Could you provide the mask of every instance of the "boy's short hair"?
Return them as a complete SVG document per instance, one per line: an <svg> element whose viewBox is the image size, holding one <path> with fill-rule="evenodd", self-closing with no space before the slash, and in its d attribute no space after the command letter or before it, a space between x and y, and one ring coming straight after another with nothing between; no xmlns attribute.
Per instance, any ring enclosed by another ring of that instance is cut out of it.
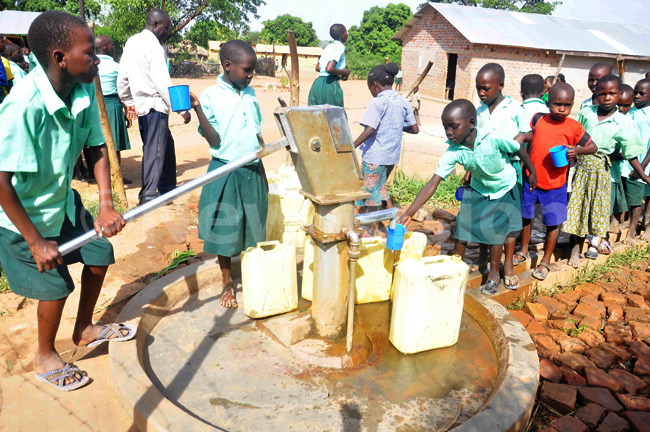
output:
<svg viewBox="0 0 650 432"><path fill-rule="evenodd" d="M567 92L570 94L572 101L575 97L575 90L570 84L566 83L558 82L552 86L549 90L549 103L553 101L557 94L558 95Z"/></svg>
<svg viewBox="0 0 650 432"><path fill-rule="evenodd" d="M382 64L378 65L372 68L368 75L367 80L368 86L373 82L377 82L383 86L387 86L392 85L394 81L394 77L399 73L399 68L396 64L391 62L392 63Z"/></svg>
<svg viewBox="0 0 650 432"><path fill-rule="evenodd" d="M472 103L468 100L464 99L456 99L448 104L443 110L443 116L445 112L458 111L460 114L462 119L468 120L476 120L477 115L476 113L476 109Z"/></svg>
<svg viewBox="0 0 650 432"><path fill-rule="evenodd" d="M331 25L329 32L333 40L339 40L341 36L345 33L346 29L346 27L342 24L338 23Z"/></svg>
<svg viewBox="0 0 650 432"><path fill-rule="evenodd" d="M606 83L613 82L615 82L620 90L622 85L622 81L621 81L620 77L617 76L612 74L609 74L602 77L597 81L596 88L597 89Z"/></svg>
<svg viewBox="0 0 650 432"><path fill-rule="evenodd" d="M544 81L547 81L551 83L552 84L553 84L555 80L555 76L551 75L544 78Z"/></svg>
<svg viewBox="0 0 650 432"><path fill-rule="evenodd" d="M69 50L72 45L72 34L75 29L83 27L87 28L87 24L78 17L61 11L49 10L38 15L31 25L28 31L28 41L30 46L39 63L46 69L49 67L50 55L55 49Z"/></svg>
<svg viewBox="0 0 650 432"><path fill-rule="evenodd" d="M523 77L521 81L521 91L524 96L538 96L544 93L545 86L544 83L545 82L541 75L537 74L528 74Z"/></svg>
<svg viewBox="0 0 650 432"><path fill-rule="evenodd" d="M559 73L561 74L558 74L557 78L558 82L565 83L566 83L566 79L564 75L565 74Z"/></svg>
<svg viewBox="0 0 650 432"><path fill-rule="evenodd" d="M505 78L505 72L503 68L500 64L496 63L488 63L481 67L478 72L477 76L482 74L495 75L495 76L499 82L504 82Z"/></svg>
<svg viewBox="0 0 650 432"><path fill-rule="evenodd" d="M613 69L611 64L602 62L597 62L599 63L595 63L590 69L589 72L590 72L601 69L606 69L610 72L606 73L609 75L612 74Z"/></svg>
<svg viewBox="0 0 650 432"><path fill-rule="evenodd" d="M634 94L634 90L630 85L626 84L622 84L621 86L620 84L620 93L628 92L629 93Z"/></svg>
<svg viewBox="0 0 650 432"><path fill-rule="evenodd" d="M249 43L242 40L230 40L221 46L220 51L220 59L222 66L227 61L236 64L242 62L244 58L251 55L256 57L256 52Z"/></svg>

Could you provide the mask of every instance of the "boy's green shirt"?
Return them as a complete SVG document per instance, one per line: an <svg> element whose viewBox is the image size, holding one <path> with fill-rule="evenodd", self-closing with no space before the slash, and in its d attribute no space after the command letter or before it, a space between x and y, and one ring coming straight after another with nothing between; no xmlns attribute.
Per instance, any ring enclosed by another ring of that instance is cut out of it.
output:
<svg viewBox="0 0 650 432"><path fill-rule="evenodd" d="M61 226L66 216L73 222L75 209L71 183L75 163L84 146L98 146L105 143L99 117L94 84L78 84L72 89L70 111L55 92L45 72L39 66L24 78L20 86L15 86L0 108L0 116L3 126L0 130L0 171L14 173L12 183L27 214L43 237L59 236ZM19 233L4 211L0 210L0 227Z"/></svg>
<svg viewBox="0 0 650 432"><path fill-rule="evenodd" d="M521 107L521 103L514 100L509 96L505 96L503 100L497 105L491 114L489 108L486 104L482 103L477 109L477 128L490 128L497 131L500 134L513 138L519 133L518 116Z"/></svg>
<svg viewBox="0 0 650 432"><path fill-rule="evenodd" d="M638 156L643 152L645 148L640 139L637 130L632 121L631 118L621 113L616 108L612 115L600 122L597 114L598 106L587 106L578 113L576 120L582 124L585 130L591 137L593 141L598 147L598 153L609 155L615 151L619 151L625 159L631 159ZM618 183L621 177L623 161L619 160L614 160L611 164L611 174L612 182Z"/></svg>
<svg viewBox="0 0 650 432"><path fill-rule="evenodd" d="M631 118L638 131L641 142L644 147L644 151L638 155L639 162L642 162L650 149L650 106L645 107L640 109L633 106L627 115ZM629 175L633 170L629 162L625 161L622 168L622 176L629 179ZM650 164L645 170L646 176L650 171ZM635 181L644 183L643 180L636 178Z"/></svg>
<svg viewBox="0 0 650 432"><path fill-rule="evenodd" d="M472 173L471 187L478 192L490 199L498 199L505 195L517 183L517 174L509 159L509 154L517 152L521 145L512 138L490 129L477 129L477 135L473 150L461 145L447 141L449 147L442 156L435 171L436 174L445 179L453 172L456 164L463 166L465 170Z"/></svg>

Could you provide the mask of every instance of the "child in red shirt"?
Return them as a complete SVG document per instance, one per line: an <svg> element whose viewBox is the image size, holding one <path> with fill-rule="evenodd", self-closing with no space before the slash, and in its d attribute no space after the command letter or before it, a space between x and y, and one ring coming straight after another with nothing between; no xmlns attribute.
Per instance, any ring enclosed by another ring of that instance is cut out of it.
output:
<svg viewBox="0 0 650 432"><path fill-rule="evenodd" d="M555 167L549 149L559 145L567 146L567 157L572 160L579 154L594 154L598 149L580 123L568 117L574 102L574 89L567 83L556 83L549 91L549 114L536 113L531 122L531 132L517 135L516 139L521 142L531 142L529 149L530 157L537 172L537 188L531 191L528 182L524 180L522 203L522 216L523 222L521 250L515 254L524 259L529 258L529 247L532 221L535 216L535 205L540 203L546 232L543 257L532 276L539 280L544 280L550 271L550 260L556 244L560 225L567 220L567 191L566 185L568 166L559 168Z"/></svg>

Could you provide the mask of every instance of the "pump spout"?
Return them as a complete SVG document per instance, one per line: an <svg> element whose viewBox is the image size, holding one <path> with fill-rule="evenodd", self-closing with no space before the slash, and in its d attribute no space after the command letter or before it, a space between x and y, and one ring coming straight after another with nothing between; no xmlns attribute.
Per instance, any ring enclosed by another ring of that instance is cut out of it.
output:
<svg viewBox="0 0 650 432"><path fill-rule="evenodd" d="M397 222L397 218L398 208L391 208L389 209L382 210L356 215L354 221L355 225L365 225L385 220L391 220L391 228L394 228Z"/></svg>
<svg viewBox="0 0 650 432"><path fill-rule="evenodd" d="M360 255L360 239L357 233L353 230L349 230L345 233L348 240L348 260L349 270L348 293L348 304L346 346L348 352L350 352L352 348L354 325L354 311L356 295L356 264Z"/></svg>

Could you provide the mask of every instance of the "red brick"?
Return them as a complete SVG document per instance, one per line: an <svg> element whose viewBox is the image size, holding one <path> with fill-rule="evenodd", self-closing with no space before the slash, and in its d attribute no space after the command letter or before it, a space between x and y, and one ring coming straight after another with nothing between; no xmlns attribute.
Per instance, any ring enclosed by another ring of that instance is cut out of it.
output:
<svg viewBox="0 0 650 432"><path fill-rule="evenodd" d="M576 402L576 389L565 384L557 384L546 381L543 381L539 397L541 401L550 406L550 407L563 414L567 414L574 411Z"/></svg>
<svg viewBox="0 0 650 432"><path fill-rule="evenodd" d="M594 331L600 331L602 327L603 323L603 320L594 316L589 316L582 318L579 323L579 326L585 326L585 327Z"/></svg>
<svg viewBox="0 0 650 432"><path fill-rule="evenodd" d="M632 330L633 337L637 339L645 341L646 342L650 342L650 323L646 323L633 321L630 321L629 324Z"/></svg>
<svg viewBox="0 0 650 432"><path fill-rule="evenodd" d="M570 337L559 342L560 348L562 352L568 352L578 354L582 354L589 348L584 342L579 339L574 337Z"/></svg>
<svg viewBox="0 0 650 432"><path fill-rule="evenodd" d="M650 314L647 310L639 308L631 307L627 307L623 310L625 310L625 317L628 322L633 321L648 323L650 323Z"/></svg>
<svg viewBox="0 0 650 432"><path fill-rule="evenodd" d="M632 355L626 350L615 345L608 343L603 343L599 345L600 349L607 352L616 358L624 362L632 358Z"/></svg>
<svg viewBox="0 0 650 432"><path fill-rule="evenodd" d="M598 348L592 348L585 353L586 357L590 359L597 367L603 369L607 369L613 364L615 360L613 356L606 352Z"/></svg>
<svg viewBox="0 0 650 432"><path fill-rule="evenodd" d="M544 379L553 383L561 383L562 379L562 372L560 368L552 363L548 360L544 358L540 360L540 376Z"/></svg>
<svg viewBox="0 0 650 432"><path fill-rule="evenodd" d="M587 317L592 317L594 318L599 317L603 318L605 316L605 312L594 307L591 304L582 302L573 310L572 314L582 318ZM603 308L604 310L604 305Z"/></svg>
<svg viewBox="0 0 650 432"><path fill-rule="evenodd" d="M587 283L576 287L575 292L579 294L588 294L592 295L597 298L605 291L600 287L596 285L591 283Z"/></svg>
<svg viewBox="0 0 650 432"><path fill-rule="evenodd" d="M634 374L638 376L645 377L650 377L650 357L644 356L639 356L635 363L634 370Z"/></svg>
<svg viewBox="0 0 650 432"><path fill-rule="evenodd" d="M549 312L547 308L543 304L527 302L524 306L524 310L534 319L542 324L544 324L548 318Z"/></svg>
<svg viewBox="0 0 650 432"><path fill-rule="evenodd" d="M599 432L626 432L630 431L630 427L627 421L618 415L612 412L610 412L605 418L601 424L596 431Z"/></svg>
<svg viewBox="0 0 650 432"><path fill-rule="evenodd" d="M641 356L643 356L650 357L650 347L644 343L640 341L635 341L631 343L630 344L629 349L637 358Z"/></svg>
<svg viewBox="0 0 650 432"><path fill-rule="evenodd" d="M586 379L571 369L567 367L563 366L561 369L563 377L563 381L568 384L575 387L583 387L587 386Z"/></svg>
<svg viewBox="0 0 650 432"><path fill-rule="evenodd" d="M545 306L549 312L550 315L557 310L567 310L567 306L561 302L550 297L546 296L540 296L534 301Z"/></svg>
<svg viewBox="0 0 650 432"><path fill-rule="evenodd" d="M605 417L608 411L603 407L594 403L590 403L578 409L575 414L577 418L591 428L595 428Z"/></svg>
<svg viewBox="0 0 650 432"><path fill-rule="evenodd" d="M636 432L650 432L650 412L634 411L626 411L621 415L629 421L633 431Z"/></svg>
<svg viewBox="0 0 650 432"><path fill-rule="evenodd" d="M605 302L608 316L608 323L617 323L623 320L624 316L624 312L623 307L624 306L616 303L611 303Z"/></svg>
<svg viewBox="0 0 650 432"><path fill-rule="evenodd" d="M606 307L610 303L617 304L622 307L627 305L627 299L623 294L615 292L605 292L601 294L600 299L605 303Z"/></svg>
<svg viewBox="0 0 650 432"><path fill-rule="evenodd" d="M650 411L650 400L646 397L634 395L622 394L618 394L617 396L619 400L626 410L633 411Z"/></svg>
<svg viewBox="0 0 650 432"><path fill-rule="evenodd" d="M611 390L612 392L619 393L624 390L624 386L619 382L614 378L616 377L611 376L601 369L597 368L585 368L584 372L587 380L588 386L593 387L602 387Z"/></svg>
<svg viewBox="0 0 650 432"><path fill-rule="evenodd" d="M624 386L627 393L636 394L644 392L647 388L647 384L642 380L636 376L625 370L621 369L613 369L609 371L609 374L620 382Z"/></svg>
<svg viewBox="0 0 650 432"><path fill-rule="evenodd" d="M603 333L606 340L609 343L618 345L623 344L623 338L622 336L615 327L607 325L604 329Z"/></svg>
<svg viewBox="0 0 650 432"><path fill-rule="evenodd" d="M551 426L552 430L559 432L587 432L588 428L585 424L576 418L571 416L563 416L553 422Z"/></svg>
<svg viewBox="0 0 650 432"><path fill-rule="evenodd" d="M578 390L578 397L581 403L585 404L590 403L597 403L610 411L619 412L623 410L623 408L612 395L610 391L604 388L592 387L580 387Z"/></svg>
<svg viewBox="0 0 650 432"><path fill-rule="evenodd" d="M545 328L535 320L533 320L526 326L526 330L530 335L539 334L546 334L547 332Z"/></svg>
<svg viewBox="0 0 650 432"><path fill-rule="evenodd" d="M646 303L644 297L640 295L636 294L629 293L625 296L627 297L627 302L629 306L639 308L646 310L650 309Z"/></svg>
<svg viewBox="0 0 650 432"><path fill-rule="evenodd" d="M591 329L584 329L586 330L580 333L576 336L588 346L588 347L593 348L598 347L601 343L605 342L604 337L598 332Z"/></svg>
<svg viewBox="0 0 650 432"><path fill-rule="evenodd" d="M585 357L581 355L569 353L562 353L556 355L553 359L555 362L567 367L577 372L581 372L586 367L595 367L594 363L589 360Z"/></svg>
<svg viewBox="0 0 650 432"><path fill-rule="evenodd" d="M532 334L531 338L534 342L538 352L538 356L545 358L551 358L560 352L560 347L553 341L551 337L546 334Z"/></svg>

